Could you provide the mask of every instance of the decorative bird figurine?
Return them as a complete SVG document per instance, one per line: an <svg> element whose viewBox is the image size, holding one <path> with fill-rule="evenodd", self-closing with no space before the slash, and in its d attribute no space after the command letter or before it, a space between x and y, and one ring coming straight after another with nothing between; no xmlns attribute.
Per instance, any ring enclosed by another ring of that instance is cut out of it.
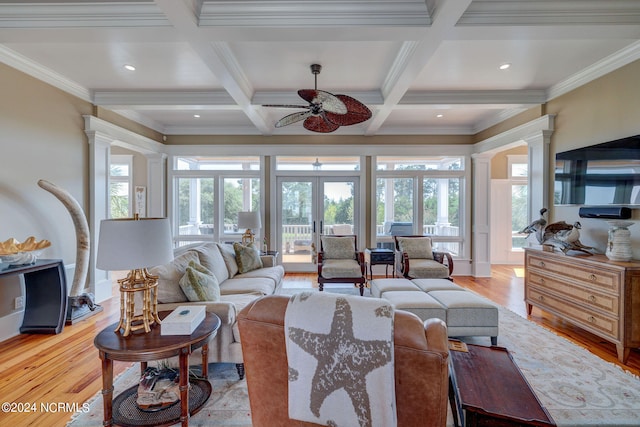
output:
<svg viewBox="0 0 640 427"><path fill-rule="evenodd" d="M583 245L579 240L581 226L580 222L575 222L572 226L563 221L550 224L545 228L543 244L553 246L565 254L571 250L580 251L590 255L593 253L587 251L594 248Z"/></svg>
<svg viewBox="0 0 640 427"><path fill-rule="evenodd" d="M543 232L547 222L544 216L547 211L547 208L543 208L539 210L540 214L540 218L534 221L522 230L519 232L528 235L532 233L536 233L536 238L541 245L543 241Z"/></svg>

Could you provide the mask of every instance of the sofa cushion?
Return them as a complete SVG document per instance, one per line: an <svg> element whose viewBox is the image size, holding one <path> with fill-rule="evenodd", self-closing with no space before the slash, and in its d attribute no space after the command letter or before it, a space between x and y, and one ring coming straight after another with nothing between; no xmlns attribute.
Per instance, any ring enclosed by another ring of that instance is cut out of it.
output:
<svg viewBox="0 0 640 427"><path fill-rule="evenodd" d="M239 273L246 273L263 267L262 261L260 257L260 251L257 246L253 243L246 246L236 242L233 245L236 255L236 260Z"/></svg>
<svg viewBox="0 0 640 427"><path fill-rule="evenodd" d="M323 259L354 259L356 250L355 245L355 237L353 236L338 237L334 236L321 236L322 242Z"/></svg>
<svg viewBox="0 0 640 427"><path fill-rule="evenodd" d="M195 247L194 249L199 255L200 263L214 275L219 283L221 283L229 278L230 275L223 257L217 244L213 243L208 243Z"/></svg>
<svg viewBox="0 0 640 427"><path fill-rule="evenodd" d="M174 260L167 264L153 267L148 271L153 275L158 276L158 302L163 303L186 302L187 298L180 287L179 282L185 272L190 261L199 262L198 252L190 250L178 256Z"/></svg>
<svg viewBox="0 0 640 427"><path fill-rule="evenodd" d="M275 286L271 279L262 277L248 277L244 278L237 276L232 279L230 279L220 284L221 295L252 293L258 292L264 295L274 294Z"/></svg>
<svg viewBox="0 0 640 427"><path fill-rule="evenodd" d="M238 266L236 260L236 255L233 246L234 245L222 243L217 243L218 247L223 258L229 273L229 277L234 277L238 272Z"/></svg>
<svg viewBox="0 0 640 427"><path fill-rule="evenodd" d="M267 278L273 280L274 289L282 280L284 276L284 269L281 265L277 265L272 267L265 267L235 276L233 280L240 278Z"/></svg>
<svg viewBox="0 0 640 427"><path fill-rule="evenodd" d="M189 301L218 301L220 298L220 289L218 280L209 269L192 260L187 267L184 276L179 280L179 285Z"/></svg>
<svg viewBox="0 0 640 427"><path fill-rule="evenodd" d="M399 250L406 253L410 260L415 259L433 259L431 240L429 237L395 237L397 238Z"/></svg>

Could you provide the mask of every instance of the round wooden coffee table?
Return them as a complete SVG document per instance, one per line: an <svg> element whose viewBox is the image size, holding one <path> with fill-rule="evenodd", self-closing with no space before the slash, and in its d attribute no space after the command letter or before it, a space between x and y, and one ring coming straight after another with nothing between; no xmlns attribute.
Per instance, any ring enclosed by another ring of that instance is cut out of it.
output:
<svg viewBox="0 0 640 427"><path fill-rule="evenodd" d="M180 421L183 426L188 426L189 416L199 410L209 397L211 390L210 384L201 392L206 394L197 408L189 408L189 374L188 370L189 356L193 350L202 347L202 374L205 379L208 375L208 343L212 335L216 334L221 322L217 315L207 312L206 317L191 335L161 335L160 325L154 325L148 334L142 330L125 337L115 332L116 322L103 330L95 337L94 344L98 349L102 364L104 421L103 426L110 426L114 424L113 413L113 360L141 362L141 373L146 369L148 361L159 360L179 355L179 386L181 398L179 419L161 419L145 425L169 425ZM158 313L161 319L167 316L171 311L166 311ZM132 420L131 425L142 425L139 420Z"/></svg>

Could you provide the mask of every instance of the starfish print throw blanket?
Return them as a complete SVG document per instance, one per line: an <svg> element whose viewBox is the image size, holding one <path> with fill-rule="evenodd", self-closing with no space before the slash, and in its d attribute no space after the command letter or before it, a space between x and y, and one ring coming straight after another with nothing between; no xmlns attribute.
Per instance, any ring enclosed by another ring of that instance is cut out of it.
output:
<svg viewBox="0 0 640 427"><path fill-rule="evenodd" d="M336 294L303 292L293 295L290 300L285 315L286 348L289 367L289 382L288 393L290 418L335 427L392 427L397 426L395 404L395 388L393 354L393 308L386 300Z"/></svg>

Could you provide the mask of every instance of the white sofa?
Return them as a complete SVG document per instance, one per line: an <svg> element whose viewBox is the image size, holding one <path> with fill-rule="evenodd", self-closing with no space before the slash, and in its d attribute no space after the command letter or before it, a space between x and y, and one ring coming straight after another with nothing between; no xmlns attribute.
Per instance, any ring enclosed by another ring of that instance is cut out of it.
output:
<svg viewBox="0 0 640 427"><path fill-rule="evenodd" d="M172 310L181 305L205 305L208 312L214 313L220 317L221 325L217 333L209 343L208 363L223 362L236 364L241 379L245 375L239 334L237 324L237 315L243 307L259 297L276 293L280 289L284 275L283 266L276 265L274 256L260 256L264 267L239 275L234 250L231 244L211 243L199 243L181 247L174 251L175 258L171 263L149 269L150 273L159 276L158 291L158 311ZM205 301L189 302L180 287L179 282L191 260L198 262L212 272L219 281L221 297L220 301L210 302ZM194 353L193 362L202 359L199 354Z"/></svg>

